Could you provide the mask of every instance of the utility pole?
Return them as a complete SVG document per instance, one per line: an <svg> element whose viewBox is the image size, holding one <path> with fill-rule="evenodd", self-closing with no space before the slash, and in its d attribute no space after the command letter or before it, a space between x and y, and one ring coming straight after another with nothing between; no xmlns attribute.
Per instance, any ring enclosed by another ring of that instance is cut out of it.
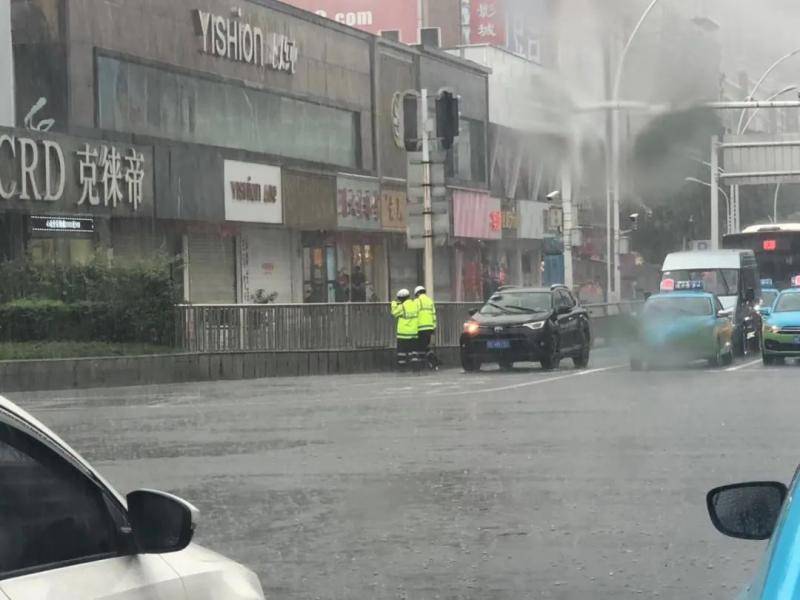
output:
<svg viewBox="0 0 800 600"><path fill-rule="evenodd" d="M13 127L15 123L15 96L13 54L11 30L11 20L10 3L6 0L0 0L0 126Z"/></svg>
<svg viewBox="0 0 800 600"><path fill-rule="evenodd" d="M564 259L564 284L572 291L574 283L572 247L573 217L572 188L572 176L570 163L566 160L562 167L561 182L562 199L563 221Z"/></svg>
<svg viewBox="0 0 800 600"><path fill-rule="evenodd" d="M423 88L421 92L422 129L421 133L422 141L423 181L424 198L423 203L424 237L424 276L426 291L430 296L434 296L433 226L432 221L433 211L432 206L431 185L430 135L432 128L429 119L428 94L427 89Z"/></svg>
<svg viewBox="0 0 800 600"><path fill-rule="evenodd" d="M710 227L711 249L718 250L720 242L719 235L719 140L718 136L713 136L711 143L711 190ZM730 204L734 203L732 198Z"/></svg>

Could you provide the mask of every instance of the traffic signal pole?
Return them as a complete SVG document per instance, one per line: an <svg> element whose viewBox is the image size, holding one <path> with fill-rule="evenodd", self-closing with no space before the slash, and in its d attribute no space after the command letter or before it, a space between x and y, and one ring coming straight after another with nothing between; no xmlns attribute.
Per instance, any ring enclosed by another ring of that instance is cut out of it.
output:
<svg viewBox="0 0 800 600"><path fill-rule="evenodd" d="M422 141L423 179L424 198L423 203L424 239L424 278L426 291L432 298L434 294L434 270L433 241L431 171L430 140L431 127L429 120L428 95L427 89L423 88L421 92L422 129L421 133Z"/></svg>

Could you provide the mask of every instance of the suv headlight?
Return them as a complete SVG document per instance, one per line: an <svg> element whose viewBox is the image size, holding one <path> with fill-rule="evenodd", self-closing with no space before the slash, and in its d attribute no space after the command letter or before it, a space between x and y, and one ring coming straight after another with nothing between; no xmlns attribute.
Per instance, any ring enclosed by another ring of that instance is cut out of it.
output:
<svg viewBox="0 0 800 600"><path fill-rule="evenodd" d="M535 322L525 323L523 326L529 329L534 330L539 330L543 328L545 324L545 321L537 321L539 322Z"/></svg>
<svg viewBox="0 0 800 600"><path fill-rule="evenodd" d="M765 325L764 327L767 332L774 334L776 334L780 332L780 327L773 325Z"/></svg>

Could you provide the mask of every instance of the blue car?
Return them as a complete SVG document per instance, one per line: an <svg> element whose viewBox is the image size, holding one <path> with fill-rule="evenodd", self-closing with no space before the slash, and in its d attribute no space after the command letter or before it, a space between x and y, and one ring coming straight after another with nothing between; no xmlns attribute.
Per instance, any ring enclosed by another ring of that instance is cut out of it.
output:
<svg viewBox="0 0 800 600"><path fill-rule="evenodd" d="M732 309L725 310L716 295L703 291L702 282L664 280L661 293L648 297L637 323L637 337L631 349L630 365L632 370L637 371L665 362L681 362L686 363L699 359L704 359L714 366L726 366L733 362L733 323L731 317Z"/></svg>
<svg viewBox="0 0 800 600"><path fill-rule="evenodd" d="M731 537L749 540L770 540L760 566L755 576L740 596L738 600L789 600L800 597L800 501L797 497L798 477L796 473L789 487L779 482L752 482L723 486L710 491L707 496L707 505L712 522L721 533Z"/></svg>
<svg viewBox="0 0 800 600"><path fill-rule="evenodd" d="M779 364L784 362L786 358L800 358L800 288L791 288L782 291L773 302L772 306L761 309L763 319L762 346L762 357L764 365Z"/></svg>

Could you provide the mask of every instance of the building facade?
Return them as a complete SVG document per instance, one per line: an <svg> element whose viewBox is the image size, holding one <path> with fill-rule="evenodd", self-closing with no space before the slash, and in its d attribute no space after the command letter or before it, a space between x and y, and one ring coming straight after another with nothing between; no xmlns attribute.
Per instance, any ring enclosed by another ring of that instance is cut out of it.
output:
<svg viewBox="0 0 800 600"><path fill-rule="evenodd" d="M470 189L487 189L487 70L455 57L389 41L273 0L245 2L236 7L217 1L163 3L143 0L98 5L94 0L13 0L12 11L18 130L8 130L0 143L0 178L13 200L0 206L4 256L12 258L26 252L51 260L80 262L98 250L122 260L161 251L182 258L184 298L195 303L385 301L399 285L407 287L420 281L420 252L408 248L406 237L406 155L394 145L393 97L404 89L451 87L463 94L470 143L451 154L451 180ZM33 219L41 213L55 223L73 218L86 231L49 232L66 240L44 243ZM141 156L143 197L134 211L127 194L128 161ZM452 245L442 248L437 277L443 297L453 296ZM56 142L63 153L63 193L52 201L56 158ZM39 154L36 175L24 174L33 147Z"/></svg>

